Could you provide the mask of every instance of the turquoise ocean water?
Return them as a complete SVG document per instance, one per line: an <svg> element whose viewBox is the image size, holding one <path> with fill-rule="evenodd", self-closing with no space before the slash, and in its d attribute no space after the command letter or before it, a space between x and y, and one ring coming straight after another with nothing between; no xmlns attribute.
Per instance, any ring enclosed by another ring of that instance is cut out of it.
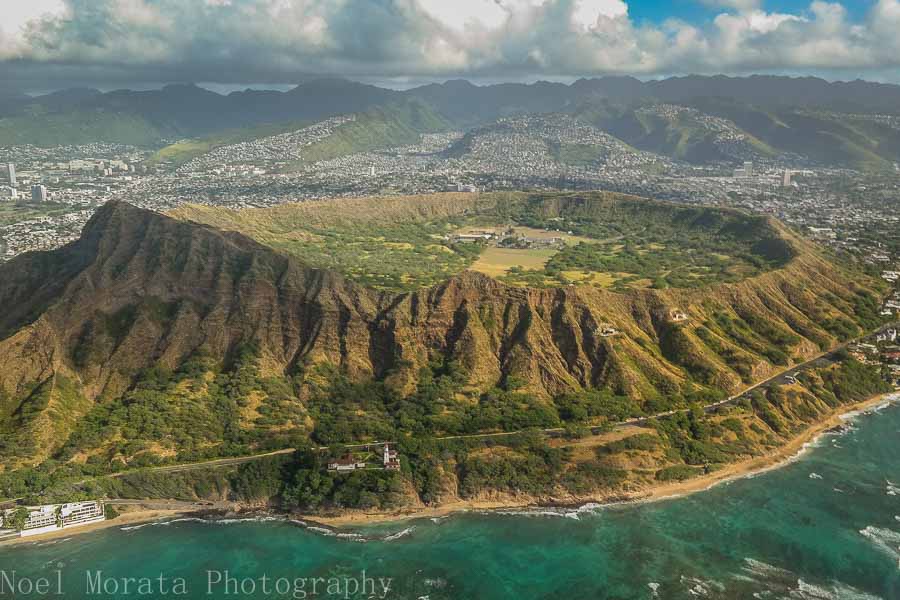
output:
<svg viewBox="0 0 900 600"><path fill-rule="evenodd" d="M294 598L496 599L707 598L811 599L900 598L900 404L852 418L844 434L824 436L799 459L783 468L718 486L692 496L646 504L508 514L466 514L370 527L339 533L287 522L206 522L190 520L100 531L68 539L0 549L0 568L8 578L14 569L18 584L46 576L51 586L43 597L90 598ZM0 597L42 597L26 588L0 590ZM154 578L151 588L137 580L126 592L122 578ZM353 594L353 581L367 592ZM96 588L98 570L105 588ZM313 596L312 579L320 578Z"/></svg>

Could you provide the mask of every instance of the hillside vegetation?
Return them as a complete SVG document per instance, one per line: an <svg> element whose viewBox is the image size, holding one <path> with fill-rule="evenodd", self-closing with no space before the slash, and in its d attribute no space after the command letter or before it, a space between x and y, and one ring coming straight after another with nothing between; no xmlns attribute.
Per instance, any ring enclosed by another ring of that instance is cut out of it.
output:
<svg viewBox="0 0 900 600"><path fill-rule="evenodd" d="M292 168L297 168L301 165L358 153L417 143L423 133L439 132L452 129L452 124L428 105L420 101L409 101L376 108L361 114L353 121L341 125L330 136L303 148L301 161Z"/></svg>
<svg viewBox="0 0 900 600"><path fill-rule="evenodd" d="M384 198L372 202L355 200L344 202L324 201L282 205L268 209L226 210L198 205L186 205L171 212L178 218L205 224L224 230L237 231L273 248L294 256L310 265L334 270L361 284L382 290L413 290L437 284L460 272L473 262L482 248L478 246L446 242L442 237L465 225L466 217L461 208L467 201L463 195L449 194L423 199L422 210L405 210L396 199Z"/></svg>
<svg viewBox="0 0 900 600"><path fill-rule="evenodd" d="M82 145L100 142L147 146L159 143L164 138L183 135L183 131L174 126L157 124L138 114L100 109L83 109L70 112L57 112L35 111L30 114L0 118L0 146L32 144L37 146Z"/></svg>
<svg viewBox="0 0 900 600"><path fill-rule="evenodd" d="M216 134L202 137L185 139L166 146L156 152L145 161L149 165L157 165L163 163L176 167L186 163L215 149L220 147L254 140L300 129L310 124L304 122L293 121L285 123L271 123L224 131Z"/></svg>
<svg viewBox="0 0 900 600"><path fill-rule="evenodd" d="M268 503L281 509L306 513L337 514L348 509L386 512L490 497L496 501L551 503L638 497L653 486L713 474L730 464L768 455L843 407L888 390L876 369L851 360L839 366L807 372L796 385L759 391L742 402L706 414L697 404L690 410L650 421L643 425L592 433L584 426L584 416L563 412L567 421L565 436L549 440L533 430L500 438L436 439L389 428L379 434L393 435L402 457L401 471L362 470L348 475L325 471L328 461L342 455L339 447L324 451L300 444L297 452L252 461L241 465L172 472L161 472L136 468L118 477L105 477L111 468L119 472L125 465L101 461L54 463L0 474L0 496L25 497L31 502L50 502L106 496L118 498L172 498L182 500L228 500L253 504ZM146 453L133 466L172 462Z"/></svg>
<svg viewBox="0 0 900 600"><path fill-rule="evenodd" d="M712 118L707 114L692 108L692 104L676 105L639 104L635 105L611 105L607 103L589 103L576 110L575 116L619 138L638 149L664 155L679 160L699 164L773 158L779 155L779 151L757 137L750 131L743 130L731 121Z"/></svg>
<svg viewBox="0 0 900 600"><path fill-rule="evenodd" d="M803 107L761 107L736 99L698 97L675 104L588 102L572 111L575 116L613 135L639 149L698 164L770 159L780 157L803 157L822 164L841 165L862 170L892 170L894 163L900 161L900 131L874 115L834 112Z"/></svg>
<svg viewBox="0 0 900 600"><path fill-rule="evenodd" d="M0 266L0 341L0 463L18 482L74 478L154 465L292 447L397 438L409 443L408 454L442 470L426 441L436 436L555 427L602 427L625 418L708 404L878 325L881 283L833 262L775 221L606 194L592 194L459 195L322 203L281 208L285 230L294 222L340 232L361 219L372 228L399 222L420 223L460 217L558 218L610 228L634 215L659 213L658 221L687 232L737 230L770 261L760 272L739 281L712 283L701 288L611 289L590 285L537 288L514 286L467 270L426 288L403 292L373 289L236 233L115 203L97 211L78 242L51 252L25 254ZM456 475L474 476L457 493L468 496L504 480L520 462L491 467L504 455L489 451ZM573 475L572 491L602 484L607 472L588 466ZM763 403L749 408L780 436L790 433L775 409ZM521 468L559 459L526 443ZM251 211L243 221L266 233L274 219L266 211ZM550 489L565 471L550 470L529 489ZM375 477L357 492L390 488L396 481ZM686 452L703 452L707 462L720 462L719 454L684 441ZM797 407L791 419L820 413ZM684 477L684 468L659 477ZM234 216L213 211L227 225ZM659 469L675 466L669 456Z"/></svg>
<svg viewBox="0 0 900 600"><path fill-rule="evenodd" d="M782 108L766 109L743 103L718 99L702 99L694 104L706 113L731 120L742 129L779 151L807 157L825 164L837 164L865 170L892 170L894 163L900 161L900 130L882 124L879 120L868 116L813 110L805 108Z"/></svg>

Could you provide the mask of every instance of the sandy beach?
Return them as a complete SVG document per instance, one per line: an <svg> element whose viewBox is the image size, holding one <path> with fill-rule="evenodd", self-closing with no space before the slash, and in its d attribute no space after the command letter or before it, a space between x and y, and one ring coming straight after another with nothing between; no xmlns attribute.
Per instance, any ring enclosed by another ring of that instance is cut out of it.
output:
<svg viewBox="0 0 900 600"><path fill-rule="evenodd" d="M70 537L100 530L139 524L143 523L170 519L194 514L200 510L200 504L195 508L188 508L166 509L152 508L154 502L148 501L147 506L136 505L124 508L117 518L73 528L56 531L25 538L16 538L0 541L0 547L26 544Z"/></svg>
<svg viewBox="0 0 900 600"><path fill-rule="evenodd" d="M657 500L685 495L709 489L719 484L776 469L789 464L800 457L808 445L825 432L843 423L845 417L853 413L866 411L888 402L890 398L900 398L897 393L890 393L851 405L844 406L834 412L826 419L812 426L783 446L769 454L749 460L731 464L715 472L684 482L655 486L637 500Z"/></svg>
<svg viewBox="0 0 900 600"><path fill-rule="evenodd" d="M350 511L334 516L291 514L290 518L334 528L341 528L425 518L438 518L461 512L519 509L524 510L546 507L576 507L591 503L598 504L650 502L679 497L706 490L720 484L781 467L799 458L809 443L828 430L843 423L847 415L868 410L900 397L896 392L842 407L794 438L788 443L767 455L728 465L717 471L690 480L649 486L645 489L625 495L593 495L556 501L551 498L545 500L526 497L493 500L448 502L439 506L392 512L376 512ZM224 508L220 506L211 508L208 503L195 503L181 502L174 508L166 508L167 501L150 500L122 507L120 516L112 520L27 538L17 538L0 542L0 547L69 537L103 529L126 526L187 516L213 515L217 509L222 513L240 511L240 506L234 505Z"/></svg>

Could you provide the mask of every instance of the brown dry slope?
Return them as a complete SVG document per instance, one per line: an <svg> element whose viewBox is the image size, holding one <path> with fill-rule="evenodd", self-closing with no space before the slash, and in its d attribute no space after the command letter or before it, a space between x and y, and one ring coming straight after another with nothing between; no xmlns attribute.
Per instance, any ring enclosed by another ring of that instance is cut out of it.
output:
<svg viewBox="0 0 900 600"><path fill-rule="evenodd" d="M859 323L858 306L874 296L873 282L835 266L776 222L767 224L796 254L784 267L745 281L698 290L635 290L621 294L583 286L548 289L512 288L478 273L464 272L432 288L402 294L378 292L356 285L335 273L310 267L243 236L113 202L97 212L78 241L54 252L27 254L0 266L0 355L0 422L9 430L27 422L34 461L48 457L65 442L75 422L97 402L123 394L141 370L156 365L174 368L199 350L224 361L242 343L255 342L261 354L264 373L289 374L301 364L332 362L355 378L386 378L399 389L411 389L420 367L435 357L454 358L467 367L472 384L484 390L514 376L525 381L528 389L543 398L586 387L607 387L642 398L678 389L688 377L705 385L734 390L775 370L766 348L780 342L789 357L805 358L838 341L822 324L826 319ZM676 306L691 314L687 323L672 323L668 314ZM612 323L622 334L603 338L597 330L602 323Z"/></svg>

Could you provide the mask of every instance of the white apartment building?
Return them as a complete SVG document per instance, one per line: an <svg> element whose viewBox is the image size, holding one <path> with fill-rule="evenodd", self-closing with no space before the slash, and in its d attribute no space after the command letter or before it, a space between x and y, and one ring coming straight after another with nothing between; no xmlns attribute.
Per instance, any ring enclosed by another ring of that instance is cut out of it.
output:
<svg viewBox="0 0 900 600"><path fill-rule="evenodd" d="M80 526L105 520L105 513L104 506L101 502L93 501L46 505L31 507L27 507L29 514L22 529L19 534L22 538ZM14 508L5 510L0 517L0 527L9 525L8 521L18 509Z"/></svg>

